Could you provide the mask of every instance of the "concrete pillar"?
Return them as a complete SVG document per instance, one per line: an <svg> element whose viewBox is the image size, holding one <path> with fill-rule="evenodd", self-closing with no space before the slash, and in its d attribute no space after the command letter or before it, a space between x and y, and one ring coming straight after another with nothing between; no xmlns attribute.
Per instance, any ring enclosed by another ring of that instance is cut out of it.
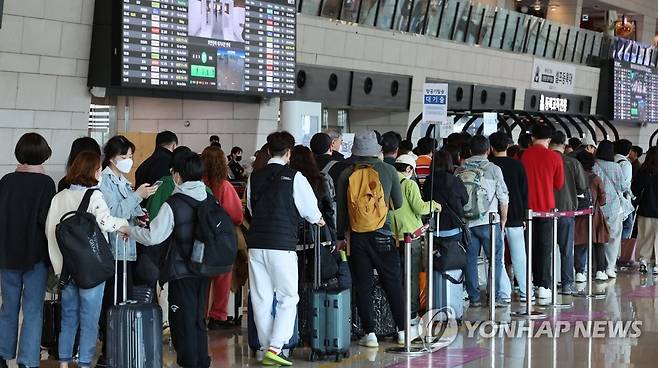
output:
<svg viewBox="0 0 658 368"><path fill-rule="evenodd" d="M547 19L554 22L565 24L572 26L579 27L582 13L583 0L576 0L575 2L567 4L561 3L553 8L550 4L548 7L547 12Z"/></svg>
<svg viewBox="0 0 658 368"><path fill-rule="evenodd" d="M656 36L656 14L640 16L637 22L637 31L636 29L637 37L637 41L646 44L651 45L655 44Z"/></svg>

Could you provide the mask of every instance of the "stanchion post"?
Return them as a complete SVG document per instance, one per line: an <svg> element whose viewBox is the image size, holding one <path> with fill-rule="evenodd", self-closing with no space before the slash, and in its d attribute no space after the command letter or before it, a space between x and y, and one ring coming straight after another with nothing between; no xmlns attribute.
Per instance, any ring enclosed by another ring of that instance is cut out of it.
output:
<svg viewBox="0 0 658 368"><path fill-rule="evenodd" d="M579 297L584 297L598 299L604 298L606 294L598 292L599 293L594 293L592 288L593 284L593 219L594 209L590 205L590 210L588 216L588 232L587 255L587 281L586 292L583 292L573 295Z"/></svg>
<svg viewBox="0 0 658 368"><path fill-rule="evenodd" d="M393 354L412 356L421 355L427 351L422 348L411 347L411 265L411 258L412 236L410 233L404 233L404 268L405 272L404 276L405 294L405 332L404 347L395 347L387 349L386 351Z"/></svg>
<svg viewBox="0 0 658 368"><path fill-rule="evenodd" d="M427 268L426 272L427 276L426 295L427 296L426 300L427 312L433 311L434 307L434 267L433 263L434 249L434 239L435 233L438 233L439 229L439 218L438 214L434 214L433 219L431 216L430 220L435 219L436 223L430 223L428 240L427 247ZM427 337L431 339L430 335Z"/></svg>
<svg viewBox="0 0 658 368"><path fill-rule="evenodd" d="M551 259L552 277L551 304L541 306L547 308L564 309L569 308L573 305L570 303L558 303L557 298L557 278L561 276L558 274L557 265L557 258L560 253L558 241L558 208L552 210L553 215L552 222L552 239L553 243L552 248L552 255Z"/></svg>
<svg viewBox="0 0 658 368"><path fill-rule="evenodd" d="M489 215L490 245L490 250L489 277L490 275L489 284L489 321L495 321L496 297L496 268L497 268L495 252L496 253L495 245L496 243L496 234L495 227L496 213L492 212Z"/></svg>
<svg viewBox="0 0 658 368"><path fill-rule="evenodd" d="M512 316L516 318L528 319L530 320L544 318L547 316L539 312L533 311L532 302L533 291L532 290L533 280L532 275L533 239L533 211L528 208L526 219L527 217L527 222L526 226L527 230L527 239L526 243L527 247L526 256L526 306L525 311L512 313ZM530 359L528 355L528 360Z"/></svg>

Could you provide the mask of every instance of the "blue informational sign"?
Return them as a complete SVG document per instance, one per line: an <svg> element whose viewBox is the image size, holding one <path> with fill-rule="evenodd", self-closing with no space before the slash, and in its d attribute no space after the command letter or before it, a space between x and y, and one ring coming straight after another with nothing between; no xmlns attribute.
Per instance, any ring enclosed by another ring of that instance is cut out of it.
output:
<svg viewBox="0 0 658 368"><path fill-rule="evenodd" d="M438 125L439 129L438 128L439 137L443 138L452 133L453 127L452 121L448 119L447 111L448 105L448 84L444 83L425 83L423 90L423 119L425 124L431 124Z"/></svg>

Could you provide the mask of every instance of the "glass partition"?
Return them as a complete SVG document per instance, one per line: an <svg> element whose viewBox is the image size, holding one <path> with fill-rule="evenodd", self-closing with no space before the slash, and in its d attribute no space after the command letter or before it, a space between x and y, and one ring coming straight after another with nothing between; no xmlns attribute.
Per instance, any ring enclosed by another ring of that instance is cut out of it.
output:
<svg viewBox="0 0 658 368"><path fill-rule="evenodd" d="M529 15L494 6L466 0L300 0L298 9L301 14L317 15L384 29L415 33L438 38L520 53L525 53L568 62L584 64L593 57L616 57L655 67L658 60L658 52L654 47L563 24L556 23Z"/></svg>

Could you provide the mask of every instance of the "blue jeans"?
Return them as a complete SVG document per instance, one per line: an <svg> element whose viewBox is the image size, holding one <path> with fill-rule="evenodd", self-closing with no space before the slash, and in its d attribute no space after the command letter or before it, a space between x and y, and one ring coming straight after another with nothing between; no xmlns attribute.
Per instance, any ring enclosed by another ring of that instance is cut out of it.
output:
<svg viewBox="0 0 658 368"><path fill-rule="evenodd" d="M563 287L574 283L574 242L575 218L571 217L559 217L557 224L557 233L558 239L557 239L559 247L561 259L561 282Z"/></svg>
<svg viewBox="0 0 658 368"><path fill-rule="evenodd" d="M16 357L19 312L22 308L24 317L21 329L17 363L30 367L38 367L40 363L40 344L42 332L43 306L45 295L48 273L46 264L37 262L31 271L1 269L0 274L2 305L0 309L0 358L10 361Z"/></svg>
<svg viewBox="0 0 658 368"><path fill-rule="evenodd" d="M80 326L79 351L79 366L84 367L89 367L96 352L96 345L98 338L99 321L105 284L104 282L95 287L90 289L81 289L76 286L74 282L69 282L62 291L61 308L61 331L59 337L59 360L62 362L72 362L74 342L78 328Z"/></svg>
<svg viewBox="0 0 658 368"><path fill-rule="evenodd" d="M629 239L632 237L633 229L634 226L633 221L635 214L635 212L633 212L624 220L623 225L622 235L622 239Z"/></svg>
<svg viewBox="0 0 658 368"><path fill-rule="evenodd" d="M527 272L532 272L532 270L526 270L526 263L527 259L526 250L525 236L523 227L507 227L505 230L505 234L508 242L514 275L519 286L519 293L521 297L525 297L526 292Z"/></svg>
<svg viewBox="0 0 658 368"><path fill-rule="evenodd" d="M490 233L489 224L472 227L470 228L471 234L471 240L467 249L466 284L466 288L470 301L475 302L480 301L479 285L477 267L477 260L481 247L487 256L491 261L490 240ZM504 270L504 249L501 235L500 226L496 224L496 231L495 235L496 239L495 250L496 278L496 299L509 299L511 296L511 286L507 274Z"/></svg>

